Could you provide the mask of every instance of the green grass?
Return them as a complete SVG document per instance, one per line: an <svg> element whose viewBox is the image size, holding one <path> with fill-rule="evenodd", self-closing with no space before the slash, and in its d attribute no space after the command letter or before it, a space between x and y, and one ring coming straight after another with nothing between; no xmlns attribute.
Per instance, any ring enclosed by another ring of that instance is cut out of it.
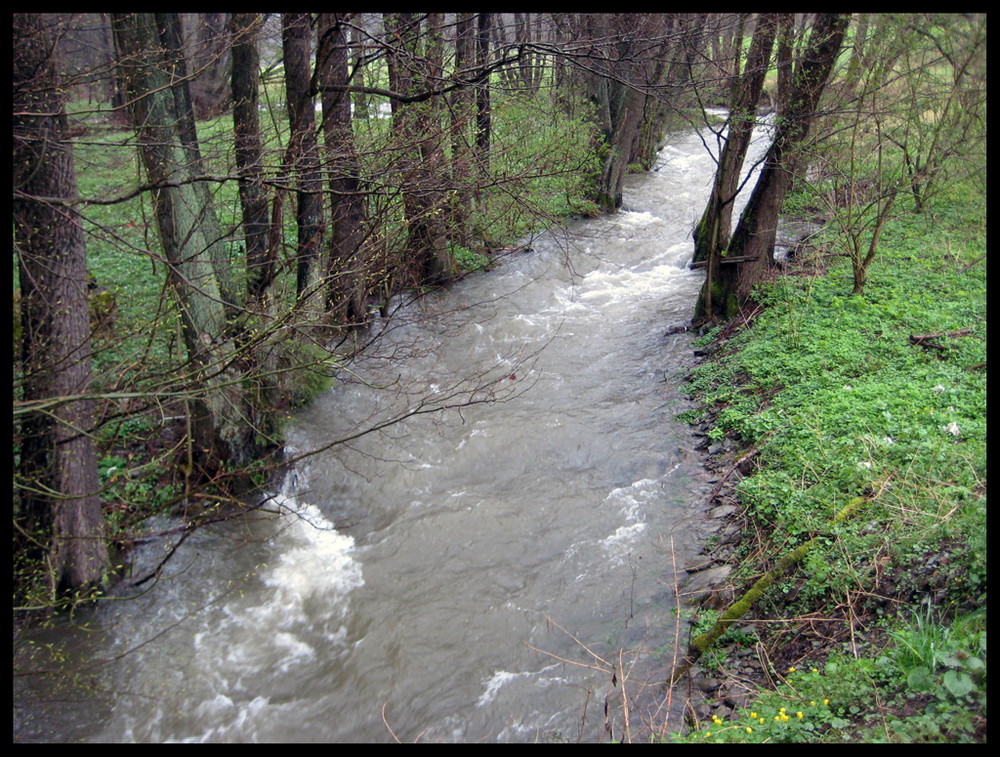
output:
<svg viewBox="0 0 1000 757"><path fill-rule="evenodd" d="M856 657L846 654L831 655L824 663L773 671L775 689L761 692L753 702L724 718L716 716L685 733L674 733L672 740L693 743L843 743L847 742L906 743L971 742L981 740L980 728L985 730L986 688L986 615L984 611L961 617L946 625L929 611L919 611L912 625L902 625L891 633L893 644L875 657Z"/></svg>
<svg viewBox="0 0 1000 757"><path fill-rule="evenodd" d="M710 438L730 437L758 448L757 471L742 480L737 490L747 526L735 582L751 582L763 560L773 560L815 535L821 536L796 573L756 611L767 617L793 617L850 607L878 626L891 654L883 660L879 649L840 664L840 675L861 676L854 668L868 666L863 700L847 713L805 711L803 721L757 728L745 717L708 737L691 734L691 740L824 740L902 738L968 740L985 721L985 640L955 642L953 652L928 660L928 645L936 640L938 651L967 632L967 617L985 617L987 564L986 531L986 364L987 320L985 203L974 193L963 194L960 187L937 203L933 214L901 216L889 225L864 294L851 295L851 268L844 258L822 257L823 275L785 276L759 290L764 310L751 327L735 333L717 358L693 371L690 387L703 403L688 419L711 423ZM851 497L866 496L865 505L849 520L831 528L831 518ZM942 350L913 345L910 335L967 330L967 335L937 338ZM856 728L877 701L883 723L861 735ZM907 712L915 696L929 702L929 715ZM708 344L722 334L719 328L702 339ZM759 710L775 707L773 696Z"/></svg>

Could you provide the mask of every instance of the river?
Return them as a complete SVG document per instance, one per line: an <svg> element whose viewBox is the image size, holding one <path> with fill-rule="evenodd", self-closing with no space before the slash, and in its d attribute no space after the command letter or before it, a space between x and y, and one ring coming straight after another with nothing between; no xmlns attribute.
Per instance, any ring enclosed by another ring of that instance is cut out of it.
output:
<svg viewBox="0 0 1000 757"><path fill-rule="evenodd" d="M60 684L39 675L15 683L15 692L33 704L15 712L15 737L25 740L159 742L606 741L647 735L662 693L658 686L669 666L677 630L673 575L700 548L692 524L701 518L707 486L690 431L673 416L686 407L678 382L691 363L691 336L666 330L689 321L703 274L689 269L692 228L706 201L715 165L697 134L674 134L653 172L627 178L624 210L531 239L531 251L507 256L493 271L469 276L450 289L400 309L386 327L378 348L342 374L339 384L297 415L287 432L291 454L305 453L268 509L274 514L201 532L181 546L158 585L139 596L105 604L85 628L62 627L33 638L59 650ZM152 566L169 543L145 546L137 558ZM355 432L404 415L410 417L346 442Z"/></svg>

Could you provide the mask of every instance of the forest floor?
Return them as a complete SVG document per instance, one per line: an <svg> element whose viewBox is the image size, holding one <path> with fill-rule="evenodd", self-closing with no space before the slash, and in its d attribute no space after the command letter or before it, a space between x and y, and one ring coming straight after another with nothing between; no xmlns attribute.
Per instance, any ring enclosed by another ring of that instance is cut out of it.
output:
<svg viewBox="0 0 1000 757"><path fill-rule="evenodd" d="M709 537L679 592L692 624L692 636L723 631L705 651L689 647L690 672L677 686L691 696L685 726L672 734L672 740L738 742L986 742L986 305L985 226L973 220L976 207L958 202L931 218L905 217L888 232L863 295L851 295L851 265L835 253L834 236L822 236L765 289L758 308L744 319L720 326L694 343L701 360L687 378L700 409L689 414L715 484L707 504Z"/></svg>

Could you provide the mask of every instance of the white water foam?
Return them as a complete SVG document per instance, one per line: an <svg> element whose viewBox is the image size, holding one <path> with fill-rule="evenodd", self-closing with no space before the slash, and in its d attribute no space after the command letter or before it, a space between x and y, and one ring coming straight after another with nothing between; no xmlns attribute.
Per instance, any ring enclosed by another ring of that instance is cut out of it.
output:
<svg viewBox="0 0 1000 757"><path fill-rule="evenodd" d="M178 739L190 742L223 741L233 737L252 740L280 722L292 672L301 680L302 672L346 654L350 649L345 622L349 610L348 593L364 584L360 563L354 558L354 539L338 532L315 505L300 503L293 494L286 491L272 497L278 511L278 532L272 542L277 558L259 567L258 578L270 591L253 593L253 602L241 592L225 603L214 621L192 636L192 657L184 663L183 679L197 669L199 686L177 692L179 699L167 694L144 726L143 740L156 738L159 717L171 719L170 710L185 710L191 714L185 721L192 731Z"/></svg>
<svg viewBox="0 0 1000 757"><path fill-rule="evenodd" d="M614 561L619 564L626 562L629 554L638 537L646 528L645 512L648 506L658 495L657 481L650 479L641 479L628 486L614 489L608 494L602 507L612 505L617 507L624 517L626 522L616 528L614 532L602 539L600 545Z"/></svg>
<svg viewBox="0 0 1000 757"><path fill-rule="evenodd" d="M545 674L558 668L558 665L549 665L538 671L529 671L517 673L501 670L495 672L485 683L485 690L476 703L478 707L484 707L495 700L501 688L506 684L518 679L530 681L533 685L542 686L565 683L566 679L562 677L552 677Z"/></svg>

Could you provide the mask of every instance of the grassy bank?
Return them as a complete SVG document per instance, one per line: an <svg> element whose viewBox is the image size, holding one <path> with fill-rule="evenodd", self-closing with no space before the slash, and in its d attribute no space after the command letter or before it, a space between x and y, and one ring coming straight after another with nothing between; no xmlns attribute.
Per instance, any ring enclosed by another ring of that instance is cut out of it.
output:
<svg viewBox="0 0 1000 757"><path fill-rule="evenodd" d="M740 534L724 559L734 567L727 590L713 594L717 610L697 607L694 634L706 630L787 554L797 558L699 660L696 674L722 682L681 740L738 742L789 741L986 741L986 341L987 337L985 200L956 192L927 215L902 215L887 228L865 293L854 296L848 260L828 253L836 246L821 234L784 274L762 288L759 310L706 335L697 346L711 355L690 375L690 388L702 405L687 417L705 430L716 467L739 482L729 492ZM735 679L754 683L741 689ZM847 517L835 517L851 504Z"/></svg>

